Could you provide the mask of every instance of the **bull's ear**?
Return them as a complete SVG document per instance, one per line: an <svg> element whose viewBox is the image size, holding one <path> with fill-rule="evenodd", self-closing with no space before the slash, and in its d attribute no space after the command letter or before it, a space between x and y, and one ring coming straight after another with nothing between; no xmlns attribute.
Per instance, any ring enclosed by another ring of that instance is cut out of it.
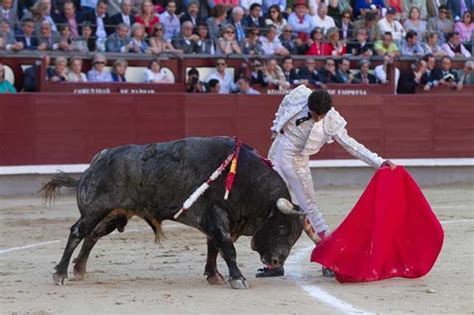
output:
<svg viewBox="0 0 474 315"><path fill-rule="evenodd" d="M279 198L276 204L276 205L279 211L284 214L291 215L299 215L304 216L305 214L304 212L300 211L299 212L299 207L296 206L288 200L284 198Z"/></svg>

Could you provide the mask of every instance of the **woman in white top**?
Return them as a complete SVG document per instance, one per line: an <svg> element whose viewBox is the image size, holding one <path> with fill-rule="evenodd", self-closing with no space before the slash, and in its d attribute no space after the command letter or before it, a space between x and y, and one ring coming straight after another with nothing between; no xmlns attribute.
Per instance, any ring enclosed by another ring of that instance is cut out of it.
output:
<svg viewBox="0 0 474 315"><path fill-rule="evenodd" d="M148 69L145 70L145 82L150 83L173 83L173 80L166 73L165 74L161 68L161 64L159 60L160 59L154 59L150 61Z"/></svg>
<svg viewBox="0 0 474 315"><path fill-rule="evenodd" d="M282 16L280 6L278 5L271 5L268 10L268 16L265 21L266 25L268 26L272 25L275 26L277 33L277 37L279 37L280 36L282 32L284 27L288 24L286 19Z"/></svg>
<svg viewBox="0 0 474 315"><path fill-rule="evenodd" d="M67 81L72 82L87 82L87 78L85 74L85 73L82 72L82 68L83 62L81 58L76 56L75 56L70 59L70 70L67 75Z"/></svg>

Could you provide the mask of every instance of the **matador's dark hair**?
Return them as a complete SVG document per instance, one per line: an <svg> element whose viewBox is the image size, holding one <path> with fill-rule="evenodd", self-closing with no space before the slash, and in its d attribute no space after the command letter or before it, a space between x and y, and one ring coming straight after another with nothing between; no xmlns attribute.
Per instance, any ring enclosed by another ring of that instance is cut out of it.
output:
<svg viewBox="0 0 474 315"><path fill-rule="evenodd" d="M319 89L321 90L316 90L309 95L308 100L308 109L314 112L318 115L322 115L327 113L332 107L332 99L330 95L327 91L323 90Z"/></svg>

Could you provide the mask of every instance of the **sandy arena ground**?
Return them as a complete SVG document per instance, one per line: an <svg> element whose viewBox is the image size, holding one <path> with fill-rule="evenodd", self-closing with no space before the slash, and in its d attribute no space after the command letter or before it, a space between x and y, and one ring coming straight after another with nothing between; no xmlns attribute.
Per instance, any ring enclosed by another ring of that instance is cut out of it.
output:
<svg viewBox="0 0 474 315"><path fill-rule="evenodd" d="M472 185L428 187L423 189L445 229L445 243L441 254L433 270L423 278L414 280L394 279L374 283L342 285L331 279L322 278L319 265L308 262L312 242L303 234L288 259L285 278L256 279L254 273L260 265L258 254L250 250L250 239L245 237L237 241L238 264L252 287L248 290L234 290L227 286L210 286L202 275L206 256L205 237L195 230L175 223L165 224L164 230L167 237L161 245L155 244L152 232L142 221L134 220L126 227L127 233L110 235L98 243L91 255L86 280L74 281L71 268L66 286L54 286L51 274L63 251L69 227L79 218L74 196L62 196L53 207L45 206L38 198L24 197L0 198L0 313L35 314L57 313L80 314L124 313L270 313L305 314L369 312L373 313L474 314L474 191ZM337 226L361 194L363 187L327 188L318 191L319 202L331 226ZM219 257L219 268L224 275L228 269ZM35 247L24 248L27 244Z"/></svg>

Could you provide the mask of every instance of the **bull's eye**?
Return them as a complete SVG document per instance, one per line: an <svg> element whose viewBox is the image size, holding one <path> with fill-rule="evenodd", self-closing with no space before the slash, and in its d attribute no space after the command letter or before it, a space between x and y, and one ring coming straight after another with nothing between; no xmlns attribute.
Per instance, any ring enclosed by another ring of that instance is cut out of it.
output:
<svg viewBox="0 0 474 315"><path fill-rule="evenodd" d="M286 226L282 225L280 225L279 228L279 235L287 235L287 230Z"/></svg>

